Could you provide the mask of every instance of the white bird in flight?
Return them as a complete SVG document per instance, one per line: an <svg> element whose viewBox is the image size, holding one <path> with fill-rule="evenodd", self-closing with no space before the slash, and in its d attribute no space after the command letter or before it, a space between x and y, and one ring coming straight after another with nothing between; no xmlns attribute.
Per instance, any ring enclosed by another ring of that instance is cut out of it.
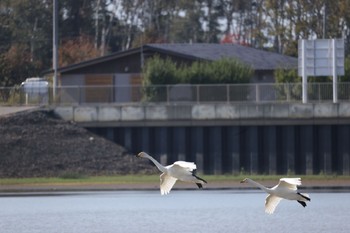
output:
<svg viewBox="0 0 350 233"><path fill-rule="evenodd" d="M195 183L199 187L197 188L202 188L204 183L208 183L205 180L195 175L196 165L194 162L177 161L171 165L165 166L161 164L151 156L144 152L140 152L137 156L139 157L146 158L152 161L162 173L160 176L160 191L162 196L168 194L176 182L178 180Z"/></svg>
<svg viewBox="0 0 350 233"><path fill-rule="evenodd" d="M278 184L272 188L268 188L248 178L246 178L240 182L243 183L249 183L261 189L269 194L266 198L265 203L265 213L272 214L279 203L283 199L291 200L295 200L299 202L303 207L306 207L306 201L311 201L311 200L308 194L299 193L297 190L297 186L301 185L301 178L281 178Z"/></svg>

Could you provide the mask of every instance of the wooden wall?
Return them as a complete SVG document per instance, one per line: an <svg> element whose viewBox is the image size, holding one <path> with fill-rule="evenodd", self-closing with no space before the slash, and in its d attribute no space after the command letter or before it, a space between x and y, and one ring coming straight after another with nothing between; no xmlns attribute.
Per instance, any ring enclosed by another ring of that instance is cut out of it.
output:
<svg viewBox="0 0 350 233"><path fill-rule="evenodd" d="M113 102L113 75L101 74L99 75L86 75L85 78L86 91L85 92L85 101L89 103L106 103Z"/></svg>

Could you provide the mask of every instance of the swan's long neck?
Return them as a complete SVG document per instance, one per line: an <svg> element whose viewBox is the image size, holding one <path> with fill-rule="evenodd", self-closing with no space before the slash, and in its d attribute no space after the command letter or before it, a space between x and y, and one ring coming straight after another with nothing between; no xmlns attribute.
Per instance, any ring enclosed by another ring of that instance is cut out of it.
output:
<svg viewBox="0 0 350 233"><path fill-rule="evenodd" d="M166 168L155 159L151 156L145 153L144 157L147 158L153 162L161 172L166 172Z"/></svg>
<svg viewBox="0 0 350 233"><path fill-rule="evenodd" d="M252 180L248 178L246 178L246 181L251 184L259 188L268 193L270 193L271 190L268 188L264 186L259 183Z"/></svg>

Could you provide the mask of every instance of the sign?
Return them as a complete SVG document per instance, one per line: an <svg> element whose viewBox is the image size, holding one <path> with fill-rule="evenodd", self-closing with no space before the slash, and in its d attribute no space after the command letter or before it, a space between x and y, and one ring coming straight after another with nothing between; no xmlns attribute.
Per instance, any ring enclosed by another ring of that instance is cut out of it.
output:
<svg viewBox="0 0 350 233"><path fill-rule="evenodd" d="M298 74L302 77L303 97L302 95L303 103L307 103L307 76L333 76L333 102L336 103L337 101L337 75L344 75L344 39L317 39L315 40L298 40Z"/></svg>
<svg viewBox="0 0 350 233"><path fill-rule="evenodd" d="M303 69L307 69L305 71L307 76L333 76L333 60L335 60L336 75L344 75L344 39L318 39L316 40L299 40L298 47L298 70L299 76L302 76Z"/></svg>

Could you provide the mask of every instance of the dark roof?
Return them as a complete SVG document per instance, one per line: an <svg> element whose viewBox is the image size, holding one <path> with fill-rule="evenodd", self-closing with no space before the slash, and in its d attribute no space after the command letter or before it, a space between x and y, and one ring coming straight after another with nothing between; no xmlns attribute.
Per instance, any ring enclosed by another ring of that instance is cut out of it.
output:
<svg viewBox="0 0 350 233"><path fill-rule="evenodd" d="M91 65L95 65L101 63L109 61L128 55L136 53L140 51L140 48L133 48L135 49L131 49L123 51L116 52L108 55L92 59L81 62L66 66L62 67L59 67L58 70L60 72L65 72L77 69L86 67ZM53 72L53 70L51 69L43 72L43 74L48 74Z"/></svg>
<svg viewBox="0 0 350 233"><path fill-rule="evenodd" d="M142 51L150 51L166 53L170 55L184 57L195 60L204 60L213 61L225 58L235 58L240 61L251 66L255 70L274 70L281 67L290 68L297 68L298 62L297 58L275 53L236 44L221 44L199 43L194 43L192 44L147 44L141 47L113 53L109 55L62 67L57 70L60 72L65 72L109 61L132 54L139 53ZM42 72L45 74L53 72L52 70Z"/></svg>
<svg viewBox="0 0 350 233"><path fill-rule="evenodd" d="M148 44L144 47L161 50L165 52L170 52L189 56L194 58L213 61L218 60L224 58L235 58L246 64L250 65L253 69L258 70L273 70L281 67L292 68L297 68L298 61L297 58L267 51L253 48L236 44L219 44L197 43L192 44Z"/></svg>

